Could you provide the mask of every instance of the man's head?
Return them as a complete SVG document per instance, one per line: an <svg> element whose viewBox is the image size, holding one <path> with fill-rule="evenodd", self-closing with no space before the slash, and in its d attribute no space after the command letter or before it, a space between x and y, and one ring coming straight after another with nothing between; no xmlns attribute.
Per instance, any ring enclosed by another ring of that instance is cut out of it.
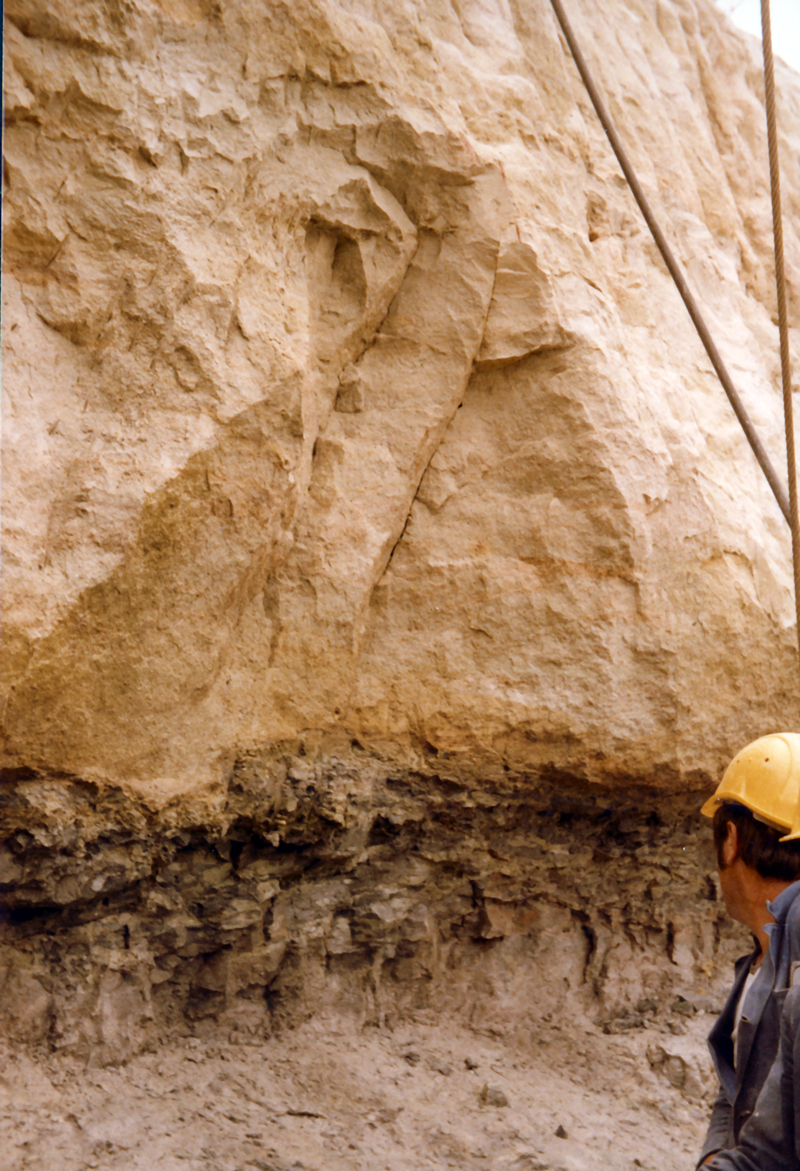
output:
<svg viewBox="0 0 800 1171"><path fill-rule="evenodd" d="M786 886L800 878L800 734L779 733L760 738L740 751L729 764L715 793L702 807L702 813L712 818L721 890L728 911L732 918L749 926L765 947L764 924L772 920L767 906Z"/></svg>

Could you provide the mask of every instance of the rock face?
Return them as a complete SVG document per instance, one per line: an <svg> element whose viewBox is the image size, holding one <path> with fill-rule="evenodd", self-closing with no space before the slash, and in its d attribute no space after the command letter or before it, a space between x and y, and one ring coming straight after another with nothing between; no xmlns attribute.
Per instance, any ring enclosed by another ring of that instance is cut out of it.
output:
<svg viewBox="0 0 800 1171"><path fill-rule="evenodd" d="M680 822L732 752L755 735L799 720L788 533L626 189L544 0L463 0L450 4L279 2L9 0L5 7L6 85L4 281L4 884L14 916L6 998L19 1035L121 1053L146 1042L159 1012L228 1012L235 997L276 1005L282 985L314 998L340 994L378 1016L388 979L394 1005L448 985L452 965L476 964L455 1000L493 1000L508 969L549 989L535 1012L562 1012L573 992L611 1016L633 997L712 996L711 964L726 953L709 858ZM749 409L779 467L782 447L763 116L756 54L706 0L573 1L572 16L639 172L682 260ZM800 313L800 81L779 71L791 320ZM486 1013L519 1015L519 985ZM624 978L606 958L619 945L631 952Z"/></svg>
<svg viewBox="0 0 800 1171"><path fill-rule="evenodd" d="M751 733L797 720L786 531L642 224L557 35L548 3L429 5L416 16L398 6L134 4L124 19L106 4L25 3L7 5L6 295L6 736L10 763L163 793L221 781L242 752L339 728L402 759L424 746L458 753L472 775L497 762L529 772L554 763L588 776L698 784ZM577 4L574 15L623 134L777 463L781 458L762 120L752 53L704 2L617 5L613 21L597 5ZM793 320L800 296L799 83L785 70L781 73L787 237Z"/></svg>
<svg viewBox="0 0 800 1171"><path fill-rule="evenodd" d="M465 785L385 770L354 755L334 761L255 759L235 771L226 805L214 822L176 825L166 813L156 818L92 789L28 781L7 792L5 822L19 826L0 856L9 914L0 977L3 1017L12 1038L64 1048L95 1062L122 1061L182 1020L195 1030L211 1019L238 1033L263 1037L318 1013L342 1014L365 1024L391 1027L403 1019L434 1019L454 1014L479 1032L530 1031L577 1021L613 1034L652 1026L681 1033L685 1017L714 1006L728 976L726 963L743 944L718 902L710 843L697 835L694 803L673 800L655 808L645 792L604 799L592 793L538 792L517 786Z"/></svg>

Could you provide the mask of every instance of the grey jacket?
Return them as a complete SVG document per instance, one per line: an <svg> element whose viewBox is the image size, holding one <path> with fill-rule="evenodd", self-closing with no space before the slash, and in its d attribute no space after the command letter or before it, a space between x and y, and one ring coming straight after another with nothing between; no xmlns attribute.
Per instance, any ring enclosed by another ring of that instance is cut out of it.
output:
<svg viewBox="0 0 800 1171"><path fill-rule="evenodd" d="M709 1165L713 1171L800 1171L800 986L795 986L786 995L778 1054L757 1102L753 1115L743 1128L736 1150L720 1152Z"/></svg>
<svg viewBox="0 0 800 1171"><path fill-rule="evenodd" d="M755 951L737 962L734 984L727 1002L709 1034L708 1042L720 1082L720 1090L713 1109L700 1160L715 1151L732 1149L737 1145L742 1128L753 1113L759 1095L777 1055L783 1006L792 975L792 966L800 961L800 880L790 885L768 906L776 921L767 927L770 938L769 949L762 962L762 973L751 989L747 1002L747 1015L742 1016L739 1027L738 1060L734 1069L732 1031L737 1003L744 982L756 955Z"/></svg>

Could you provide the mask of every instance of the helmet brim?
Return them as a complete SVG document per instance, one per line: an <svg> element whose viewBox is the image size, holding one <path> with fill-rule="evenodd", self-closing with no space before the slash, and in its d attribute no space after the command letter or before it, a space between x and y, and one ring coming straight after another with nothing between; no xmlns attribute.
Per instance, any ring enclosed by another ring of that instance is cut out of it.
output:
<svg viewBox="0 0 800 1171"><path fill-rule="evenodd" d="M700 812L702 815L713 819L716 811L723 802L723 798L718 797L716 793L701 806Z"/></svg>

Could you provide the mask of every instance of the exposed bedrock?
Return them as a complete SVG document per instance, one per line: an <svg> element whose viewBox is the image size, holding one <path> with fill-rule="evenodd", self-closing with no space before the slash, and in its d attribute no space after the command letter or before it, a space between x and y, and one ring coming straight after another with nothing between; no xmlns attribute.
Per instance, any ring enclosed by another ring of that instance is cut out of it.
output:
<svg viewBox="0 0 800 1171"><path fill-rule="evenodd" d="M788 532L625 187L544 0L381 1L8 0L4 9L3 463L2 884L8 908L2 1011L15 1037L117 1061L168 1028L214 1016L260 1031L326 1006L377 1021L408 1012L455 1011L481 1028L530 1027L565 1013L626 1029L655 1013L666 1027L717 997L732 949L696 807L734 751L760 733L800 721ZM757 50L705 0L571 0L570 9L625 142L775 465L784 466L765 137ZM778 67L791 345L800 369L800 81Z"/></svg>
<svg viewBox="0 0 800 1171"><path fill-rule="evenodd" d="M239 755L306 734L340 729L400 764L424 744L457 754L473 779L504 763L514 771L555 767L610 783L627 776L669 791L707 784L731 752L765 727L797 723L788 542L783 523L626 189L557 34L548 2L402 5L249 4L25 3L6 4L4 619L4 742L7 762L148 794L196 793L223 780ZM762 111L753 50L705 0L628 0L613 9L575 0L574 15L625 139L776 464L782 448ZM796 76L780 70L791 319L797 322L800 95Z"/></svg>
<svg viewBox="0 0 800 1171"><path fill-rule="evenodd" d="M442 772L387 774L385 766L353 748L325 767L300 755L239 762L213 816L176 826L174 818L81 785L17 779L3 811L8 842L0 858L7 911L0 987L0 1015L10 1037L69 1051L97 1063L118 1062L172 1032L201 1031L209 1017L243 1036L263 1037L318 1013L334 1013L375 1025L448 1016L500 1036L595 1024L612 1033L650 1026L675 1035L685 1031L686 1017L716 1005L729 973L728 961L747 944L731 926L718 899L707 825L698 833L696 801L656 801L644 793L615 794L555 780L535 787L500 781L467 786ZM689 1090L698 1095L697 1069Z"/></svg>

